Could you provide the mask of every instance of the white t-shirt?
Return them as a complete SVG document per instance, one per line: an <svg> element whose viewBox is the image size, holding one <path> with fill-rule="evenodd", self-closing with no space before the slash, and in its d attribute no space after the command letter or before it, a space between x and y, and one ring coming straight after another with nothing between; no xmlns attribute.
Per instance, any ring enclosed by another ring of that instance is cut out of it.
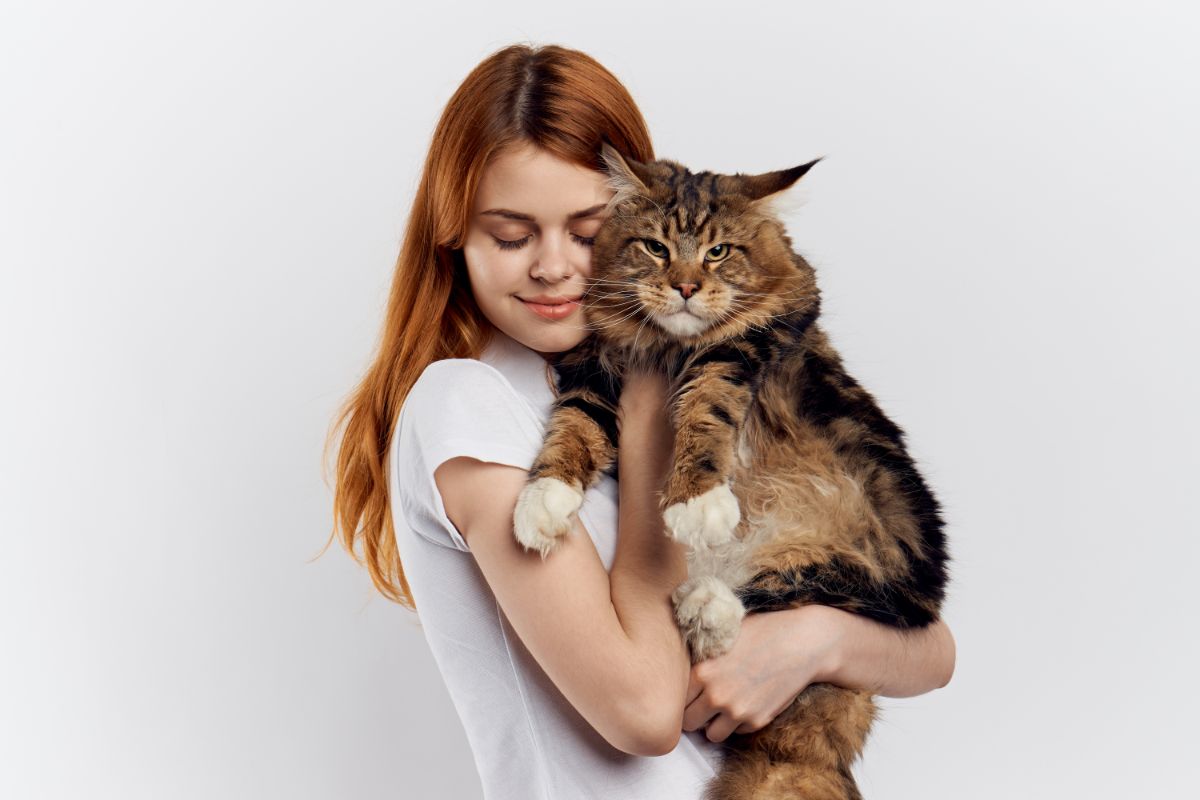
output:
<svg viewBox="0 0 1200 800"><path fill-rule="evenodd" d="M389 492L399 551L427 639L472 748L486 800L696 800L720 766L722 744L710 742L702 731L684 732L675 750L661 757L643 757L623 753L606 742L568 702L524 646L503 613L461 535L447 517L432 475L437 466L456 455L529 469L538 453L553 397L543 358L500 332L479 359L451 359L434 362L422 373L401 410L389 457ZM616 547L617 485L606 475L587 493L579 514L606 569L610 570Z"/></svg>

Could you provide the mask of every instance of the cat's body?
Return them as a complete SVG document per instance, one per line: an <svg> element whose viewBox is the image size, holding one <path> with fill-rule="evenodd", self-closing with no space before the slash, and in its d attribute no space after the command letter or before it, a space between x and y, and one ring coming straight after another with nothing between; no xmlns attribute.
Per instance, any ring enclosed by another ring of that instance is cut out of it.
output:
<svg viewBox="0 0 1200 800"><path fill-rule="evenodd" d="M568 528L586 487L615 465L619 388L625 370L642 364L665 372L672 385L671 416L675 433L674 469L662 493L667 533L689 546L689 578L673 594L676 616L696 662L721 654L733 643L744 614L820 602L901 627L923 626L936 619L945 587L947 558L938 505L906 452L901 431L849 375L817 322L820 304L812 268L795 252L764 200L789 187L814 164L759 176L694 175L674 162L629 163L607 147L604 154L617 192L613 215L598 232L586 308L596 333L556 362L560 390L545 441L513 519L521 543L546 555ZM864 743L875 710L869 693L814 683L766 729L730 738L723 769L709 789L709 798L858 798L850 768Z"/></svg>

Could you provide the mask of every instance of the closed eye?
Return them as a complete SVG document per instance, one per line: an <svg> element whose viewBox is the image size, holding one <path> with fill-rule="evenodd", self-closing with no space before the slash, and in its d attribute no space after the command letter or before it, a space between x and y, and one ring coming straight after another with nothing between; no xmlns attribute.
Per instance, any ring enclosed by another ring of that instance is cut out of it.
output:
<svg viewBox="0 0 1200 800"><path fill-rule="evenodd" d="M492 236L498 247L503 250L514 250L522 248L532 238L533 234L530 234L518 240L505 240L495 236ZM582 237L570 232L571 239L582 246L586 247L590 247L594 245L595 237Z"/></svg>
<svg viewBox="0 0 1200 800"><path fill-rule="evenodd" d="M529 235L518 240L505 240L494 236L492 237L500 249L505 250L512 250L519 249L525 245L531 237L533 235Z"/></svg>

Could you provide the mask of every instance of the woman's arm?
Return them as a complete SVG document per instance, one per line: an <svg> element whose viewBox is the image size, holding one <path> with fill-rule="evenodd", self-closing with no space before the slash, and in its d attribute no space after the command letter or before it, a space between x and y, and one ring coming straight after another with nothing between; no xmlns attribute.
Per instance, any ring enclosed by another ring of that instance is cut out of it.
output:
<svg viewBox="0 0 1200 800"><path fill-rule="evenodd" d="M865 689L875 694L891 697L907 697L919 695L947 685L954 672L956 653L955 641L948 626L941 620L920 629L898 629L858 615L825 606L817 606L821 614L831 618L829 623L837 641L831 651L831 662L823 680L845 687Z"/></svg>
<svg viewBox="0 0 1200 800"><path fill-rule="evenodd" d="M668 389L664 378L630 376L623 391L620 412L620 505L617 549L611 573L606 571L588 534L579 521L546 560L522 548L513 535L512 518L516 500L528 477L524 469L462 457L447 460L434 471L447 515L461 533L505 615L530 653L576 710L615 748L637 755L660 755L674 748L681 734L677 709L686 692L690 664L685 643L674 622L669 593L686 575L685 549L666 536L655 498L671 458L671 433L664 408Z"/></svg>
<svg viewBox="0 0 1200 800"><path fill-rule="evenodd" d="M625 375L619 418L619 535L610 574L613 605L625 631L645 642L646 671L652 677L649 689L650 716L666 721L664 738L657 749L660 754L673 750L681 735L677 710L687 691L691 662L687 644L675 621L671 596L673 590L687 578L687 549L666 534L658 499L673 458L673 435L666 411L669 388L664 376L640 372Z"/></svg>
<svg viewBox="0 0 1200 800"><path fill-rule="evenodd" d="M682 730L706 729L707 739L721 742L733 732L748 733L765 727L811 683L826 682L892 697L915 696L946 685L954 672L955 642L948 626L942 620L922 629L900 630L848 612L819 604L788 610L747 615L733 648L724 655L693 665L683 715Z"/></svg>

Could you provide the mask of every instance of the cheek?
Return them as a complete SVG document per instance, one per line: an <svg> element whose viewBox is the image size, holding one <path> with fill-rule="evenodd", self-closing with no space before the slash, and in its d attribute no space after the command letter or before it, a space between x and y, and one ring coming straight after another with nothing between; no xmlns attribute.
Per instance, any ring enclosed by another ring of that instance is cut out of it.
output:
<svg viewBox="0 0 1200 800"><path fill-rule="evenodd" d="M477 298L485 299L495 294L515 291L513 286L521 271L521 267L510 254L496 252L494 248L468 246L463 249L471 286Z"/></svg>
<svg viewBox="0 0 1200 800"><path fill-rule="evenodd" d="M468 244L462 249L469 281L473 293L478 299L486 294L485 277L488 272L486 259L475 248Z"/></svg>

